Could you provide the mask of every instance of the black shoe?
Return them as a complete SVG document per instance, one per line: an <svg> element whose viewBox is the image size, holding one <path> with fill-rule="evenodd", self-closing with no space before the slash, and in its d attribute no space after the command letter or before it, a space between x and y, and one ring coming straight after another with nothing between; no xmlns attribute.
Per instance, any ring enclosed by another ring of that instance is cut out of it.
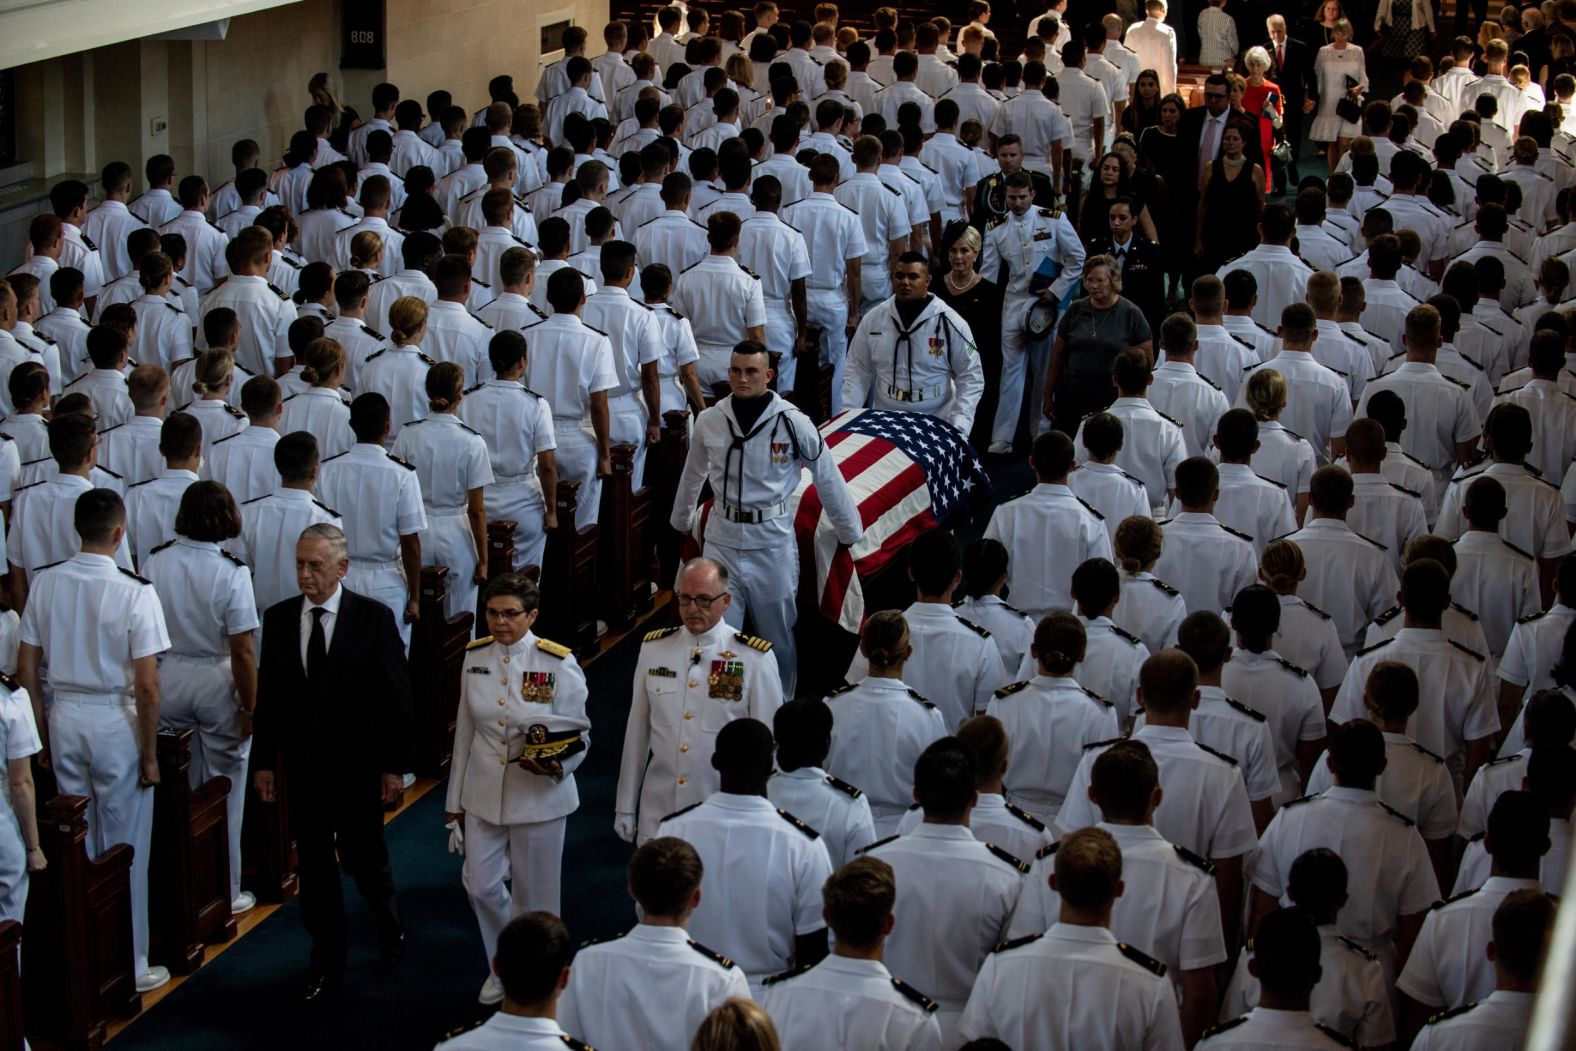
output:
<svg viewBox="0 0 1576 1051"><path fill-rule="evenodd" d="M385 966L391 969L397 968L404 958L406 947L406 938L402 927L395 927L392 931L380 936L380 955Z"/></svg>
<svg viewBox="0 0 1576 1051"><path fill-rule="evenodd" d="M341 984L340 975L314 972L309 977L301 993L301 1002L308 1005L325 1002L338 992Z"/></svg>

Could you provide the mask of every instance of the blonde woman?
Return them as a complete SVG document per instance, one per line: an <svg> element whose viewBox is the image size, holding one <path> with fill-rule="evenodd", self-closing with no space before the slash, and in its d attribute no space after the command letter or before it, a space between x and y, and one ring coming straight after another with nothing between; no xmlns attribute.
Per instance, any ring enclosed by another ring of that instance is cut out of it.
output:
<svg viewBox="0 0 1576 1051"><path fill-rule="evenodd" d="M1116 559L1121 572L1121 596L1111 616L1112 623L1139 639L1151 653L1175 646L1180 626L1189 611L1178 590L1153 575L1153 569L1163 550L1164 535L1159 525L1150 517L1134 515L1122 520L1116 529L1114 544Z"/></svg>
<svg viewBox="0 0 1576 1051"><path fill-rule="evenodd" d="M1258 577L1277 595L1281 609L1280 627L1273 640L1274 651L1310 673L1319 689L1326 709L1332 704L1349 662L1341 646L1338 632L1330 615L1298 597L1297 590L1308 574L1301 548L1292 540L1278 539L1267 545L1260 559Z"/></svg>
<svg viewBox="0 0 1576 1051"><path fill-rule="evenodd" d="M352 237L350 247L350 269L358 270L366 274L370 280L376 282L386 275L381 272L384 253L383 238L377 233L370 230L364 230L357 233Z"/></svg>
<svg viewBox="0 0 1576 1051"><path fill-rule="evenodd" d="M409 422L392 445L392 454L415 467L420 483L428 526L420 535L423 564L448 566L450 572L445 610L446 618L476 609L478 586L487 580L487 516L484 503L484 487L495 481L485 440L459 421L458 410L463 397L464 369L449 361L429 368L424 383L430 412L425 419Z"/></svg>
<svg viewBox="0 0 1576 1051"><path fill-rule="evenodd" d="M775 1025L766 1011L751 1000L731 999L713 1010L700 1025L691 1044L690 1051L782 1051Z"/></svg>
<svg viewBox="0 0 1576 1051"><path fill-rule="evenodd" d="M334 148L343 154L348 148L348 139L351 129L361 122L355 110L344 106L338 100L338 84L334 77L325 71L314 75L309 82L308 89L314 105L321 105L328 109L332 117L329 141Z"/></svg>
<svg viewBox="0 0 1576 1051"><path fill-rule="evenodd" d="M734 85L740 100L739 113L739 123L741 127L748 127L764 113L768 97L754 87L754 66L743 52L736 52L728 57L724 65L725 70Z"/></svg>
<svg viewBox="0 0 1576 1051"><path fill-rule="evenodd" d="M1306 439L1284 427L1278 420L1287 403L1288 389L1284 376L1274 369L1260 369L1250 376L1244 388L1243 397L1258 424L1258 448L1252 455L1249 466L1257 475L1284 486L1293 504L1294 521L1302 522L1307 509L1312 476L1315 466L1315 456L1312 446Z"/></svg>
<svg viewBox="0 0 1576 1051"><path fill-rule="evenodd" d="M1314 71L1319 94L1317 115L1309 131L1309 139L1325 144L1330 170L1334 171L1352 138L1360 133L1359 122L1346 119L1337 112L1337 105L1344 97L1360 102L1362 92L1367 90L1369 84L1363 50L1351 42L1352 26L1346 18L1340 18L1330 29L1331 42L1320 48L1315 58Z"/></svg>
<svg viewBox="0 0 1576 1051"><path fill-rule="evenodd" d="M420 342L425 335L428 313L427 305L420 298L405 296L394 301L389 308L389 332L390 346L369 356L362 371L360 392L374 392L384 397L390 408L390 441L396 439L405 424L425 417L427 413L425 386L427 373L436 362L421 351Z"/></svg>
<svg viewBox="0 0 1576 1051"><path fill-rule="evenodd" d="M198 419L203 431L203 448L211 448L213 444L240 431L247 426L247 419L244 413L228 403L236 366L230 352L223 350L203 351L196 359L191 388L197 398L183 409Z"/></svg>
<svg viewBox="0 0 1576 1051"><path fill-rule="evenodd" d="M284 399L279 429L282 434L305 430L317 438L321 461L325 461L349 450L356 440L350 426L350 410L341 389L346 366L343 348L337 340L321 336L307 345L303 357L302 381L309 385L305 389Z"/></svg>

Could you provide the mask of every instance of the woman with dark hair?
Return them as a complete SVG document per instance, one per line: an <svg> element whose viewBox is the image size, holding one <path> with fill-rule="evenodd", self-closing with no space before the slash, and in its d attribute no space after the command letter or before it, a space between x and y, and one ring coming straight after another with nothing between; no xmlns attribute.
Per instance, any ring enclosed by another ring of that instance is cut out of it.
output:
<svg viewBox="0 0 1576 1051"><path fill-rule="evenodd" d="M955 607L959 616L988 630L1009 675L1015 677L1033 638L1035 625L1030 617L1005 602L1002 597L1007 582L1008 552L1000 540L982 538L970 544L963 553L962 567L964 600Z"/></svg>
<svg viewBox="0 0 1576 1051"><path fill-rule="evenodd" d="M433 195L437 180L434 170L425 165L415 165L408 170L405 177L406 198L401 207L390 214L388 221L390 226L403 232L418 230L438 231L448 223L441 207Z"/></svg>
<svg viewBox="0 0 1576 1051"><path fill-rule="evenodd" d="M341 344L335 339L320 336L305 347L301 380L308 386L284 400L280 424L281 433L304 431L313 434L318 443L320 460L325 461L350 449L356 440L350 426L350 408L340 390L346 369L345 355Z"/></svg>
<svg viewBox="0 0 1576 1051"><path fill-rule="evenodd" d="M1141 135L1145 129L1159 124L1161 119L1160 110L1162 101L1161 84L1158 72L1152 69L1146 69L1140 72L1135 82L1135 94L1132 102L1125 107L1120 123L1122 129L1136 136Z"/></svg>
<svg viewBox="0 0 1576 1051"><path fill-rule="evenodd" d="M317 152L317 140L311 131L301 130L293 134L288 148L283 157L282 166L269 177L269 188L278 199L288 207L292 214L298 216L305 212L309 206L307 202L308 188L314 176L312 164Z"/></svg>
<svg viewBox="0 0 1576 1051"><path fill-rule="evenodd" d="M1136 226L1143 235L1158 243L1159 237L1146 202L1134 185L1126 164L1121 155L1109 151L1095 164L1093 184L1086 195L1080 211L1078 232L1086 244L1110 234L1108 217L1111 204L1120 198L1127 197L1131 202Z"/></svg>
<svg viewBox="0 0 1576 1051"><path fill-rule="evenodd" d="M307 210L296 215L300 231L299 242L302 255L310 262L326 262L333 259L338 233L356 223L356 217L346 210L349 199L345 175L338 165L330 165L314 172L306 192Z"/></svg>
<svg viewBox="0 0 1576 1051"><path fill-rule="evenodd" d="M247 785L246 771L251 745L251 715L257 699L257 662L252 635L259 625L251 575L245 564L222 548L241 534L241 516L228 490L216 481L198 481L185 488L175 519L176 539L156 547L139 568L156 587L172 645L159 661L159 728L196 730L190 775L193 788L221 775L231 781L227 798L230 908L233 915L254 907L255 896L241 890L240 838Z"/></svg>
<svg viewBox="0 0 1576 1051"><path fill-rule="evenodd" d="M1180 283L1188 259L1192 230L1191 218L1176 199L1176 188L1190 185L1197 152L1177 134L1186 105L1181 96L1173 93L1162 98L1159 109L1159 123L1143 130L1138 141L1138 153L1145 167L1154 174L1166 195L1156 203L1155 217L1161 251L1169 282Z"/></svg>
<svg viewBox="0 0 1576 1051"><path fill-rule="evenodd" d="M947 259L949 267L939 282L932 278L931 289L942 302L956 310L968 324L980 354L986 377L986 389L976 410L973 440L982 447L989 442L989 433L994 414L1001 359L1000 344L1002 298L1000 288L979 274L976 268L982 244L980 231L961 219L946 225L939 248L941 256Z"/></svg>

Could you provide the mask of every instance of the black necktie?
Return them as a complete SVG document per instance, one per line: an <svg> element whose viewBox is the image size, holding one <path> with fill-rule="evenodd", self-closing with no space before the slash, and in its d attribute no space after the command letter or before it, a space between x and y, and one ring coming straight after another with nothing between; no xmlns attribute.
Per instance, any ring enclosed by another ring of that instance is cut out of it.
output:
<svg viewBox="0 0 1576 1051"><path fill-rule="evenodd" d="M319 680L326 669L326 637L323 625L323 617L328 611L322 607L315 607L310 611L313 619L307 645L307 674L309 681Z"/></svg>

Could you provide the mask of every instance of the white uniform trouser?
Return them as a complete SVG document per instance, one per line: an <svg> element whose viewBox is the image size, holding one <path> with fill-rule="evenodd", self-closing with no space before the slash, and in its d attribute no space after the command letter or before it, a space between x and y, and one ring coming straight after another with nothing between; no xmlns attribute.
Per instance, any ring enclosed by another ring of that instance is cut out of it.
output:
<svg viewBox="0 0 1576 1051"><path fill-rule="evenodd" d="M154 810L154 789L141 787L136 705L129 696L73 693L57 689L47 714L53 767L60 793L88 797L86 850L93 860L116 844L130 844L134 850L130 874L134 971L138 977L148 972L149 925L148 920L149 864Z"/></svg>
<svg viewBox="0 0 1576 1051"><path fill-rule="evenodd" d="M893 295L893 291L888 264L887 244L882 244L880 254L863 256L861 267L861 295L860 310L861 316L871 308Z"/></svg>
<svg viewBox="0 0 1576 1051"><path fill-rule="evenodd" d="M1012 442L1016 433L1023 402L1026 374L1031 392L1040 392L1046 372L1045 340L1030 341L1025 334L1023 324L1029 307L1037 297L1009 292L1005 295L1002 321L1001 344L1002 359L998 402L991 435L992 442ZM1031 407L1031 436L1044 429L1038 423L1044 415Z"/></svg>
<svg viewBox="0 0 1576 1051"><path fill-rule="evenodd" d="M703 392L709 392L713 384L728 381L728 368L734 344L722 344L697 341L699 359L696 363L697 375Z"/></svg>
<svg viewBox="0 0 1576 1051"><path fill-rule="evenodd" d="M464 816L464 860L461 879L475 911L489 964L495 954L500 933L513 917L528 911L560 912L561 865L566 823L566 818L504 826L494 825L468 813Z"/></svg>
<svg viewBox="0 0 1576 1051"><path fill-rule="evenodd" d="M429 506L425 508L429 527L420 534L423 565L447 566L449 570L447 594L444 609L445 618L451 618L464 611L476 611L478 590L474 577L478 565L473 534L464 508L437 509Z"/></svg>
<svg viewBox="0 0 1576 1051"><path fill-rule="evenodd" d="M609 393L609 430L610 444L630 444L635 446L631 490L639 488L643 479L647 447L647 430L649 417L642 396L633 392L615 396Z"/></svg>
<svg viewBox="0 0 1576 1051"><path fill-rule="evenodd" d="M831 410L834 415L843 410L841 392L848 348L847 324L848 306L845 290L841 288L828 289L809 287L807 291L807 315L809 323L820 326L822 330L820 362L832 365Z"/></svg>
<svg viewBox="0 0 1576 1051"><path fill-rule="evenodd" d="M799 575L797 544L790 537L784 544L745 549L706 543L704 553L722 563L729 571L728 591L733 598L723 619L743 631L747 617L753 632L771 643L778 662L784 697L792 697L796 678L797 661L793 631L796 620L796 603Z"/></svg>
<svg viewBox="0 0 1576 1051"><path fill-rule="evenodd" d="M26 866L26 850L16 818L7 805L0 804L0 922L23 920L29 885L29 877Z"/></svg>
<svg viewBox="0 0 1576 1051"><path fill-rule="evenodd" d="M872 802L870 806L872 817L873 828L878 839L897 834L899 825L908 808L901 806L891 806Z"/></svg>
<svg viewBox="0 0 1576 1051"><path fill-rule="evenodd" d="M602 482L597 475L597 450L595 441L580 419L554 417L556 449L555 456L558 479L581 483L575 519L575 529L582 529L596 521L599 514Z"/></svg>
<svg viewBox="0 0 1576 1051"><path fill-rule="evenodd" d="M780 355L777 370L777 390L781 395L793 391L796 374L796 361L793 355L795 336L795 323L787 302L768 298L764 300L766 318L764 327L765 341L769 351Z"/></svg>
<svg viewBox="0 0 1576 1051"><path fill-rule="evenodd" d="M226 804L230 873L230 900L234 901L241 892L241 839L251 737L243 732L230 657L192 657L168 653L159 660L158 674L161 693L159 722L162 729L196 729L191 752L190 782L193 790L215 777L229 777L230 789Z"/></svg>
<svg viewBox="0 0 1576 1051"><path fill-rule="evenodd" d="M659 382L659 408L661 413L665 414L670 411L688 409L688 400L684 389L680 384L678 373L660 375Z"/></svg>
<svg viewBox="0 0 1576 1051"><path fill-rule="evenodd" d="M543 519L545 508L540 487L533 476L498 477L495 483L484 488L484 504L489 522L504 520L514 521L516 526L513 536L515 549L512 568L517 572L529 565L541 566L545 549L546 537Z"/></svg>
<svg viewBox="0 0 1576 1051"><path fill-rule="evenodd" d="M401 562L397 559L383 562L352 558L344 582L345 588L383 603L392 613L405 650L409 653L411 625L405 621L404 615L409 593Z"/></svg>

